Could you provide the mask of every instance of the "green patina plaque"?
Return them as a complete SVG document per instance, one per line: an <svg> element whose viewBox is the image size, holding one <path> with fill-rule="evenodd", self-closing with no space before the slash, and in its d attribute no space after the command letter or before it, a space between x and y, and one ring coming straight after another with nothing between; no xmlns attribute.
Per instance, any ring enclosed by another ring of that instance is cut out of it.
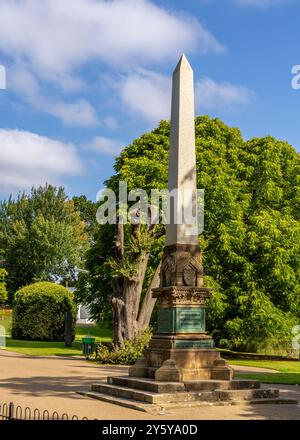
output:
<svg viewBox="0 0 300 440"><path fill-rule="evenodd" d="M193 332L191 333L201 332L205 331L205 312L204 308L198 307L191 308L176 308L176 332Z"/></svg>
<svg viewBox="0 0 300 440"><path fill-rule="evenodd" d="M201 333L205 331L205 309L202 307L173 307L171 308L160 308L158 312L158 333Z"/></svg>
<svg viewBox="0 0 300 440"><path fill-rule="evenodd" d="M213 348L214 346L214 341L212 340L186 340L188 341L180 340L175 340L174 343L174 348Z"/></svg>
<svg viewBox="0 0 300 440"><path fill-rule="evenodd" d="M162 308L158 310L158 332L161 333L171 333L175 332L175 318L174 320L175 312L175 308Z"/></svg>

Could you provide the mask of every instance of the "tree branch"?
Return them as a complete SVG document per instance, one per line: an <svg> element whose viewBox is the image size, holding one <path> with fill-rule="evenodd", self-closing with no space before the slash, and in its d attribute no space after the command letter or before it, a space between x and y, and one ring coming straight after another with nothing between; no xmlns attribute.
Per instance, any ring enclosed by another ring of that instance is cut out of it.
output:
<svg viewBox="0 0 300 440"><path fill-rule="evenodd" d="M155 272L151 282L150 286L149 286L142 304L141 307L138 320L138 326L140 330L144 330L149 326L152 313L156 300L156 299L152 297L152 292L153 288L159 287L160 272L161 266L161 262L160 262Z"/></svg>
<svg viewBox="0 0 300 440"><path fill-rule="evenodd" d="M116 257L119 260L123 260L124 256L124 227L121 216L118 216L117 219L114 241Z"/></svg>

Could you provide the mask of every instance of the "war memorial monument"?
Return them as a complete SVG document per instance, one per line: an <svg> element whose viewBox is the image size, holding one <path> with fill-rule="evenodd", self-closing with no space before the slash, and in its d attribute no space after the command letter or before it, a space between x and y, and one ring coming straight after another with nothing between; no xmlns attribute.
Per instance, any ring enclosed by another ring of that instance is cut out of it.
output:
<svg viewBox="0 0 300 440"><path fill-rule="evenodd" d="M253 380L234 380L233 371L214 346L213 338L205 331L205 301L212 294L211 289L205 287L205 279L198 240L198 231L197 224L176 223L174 216L175 210L184 210L187 201L180 197L173 202L182 205L172 208L170 222L166 226L166 238L160 274L160 286L153 290L153 296L157 298L158 310L158 328L142 358L130 368L128 376L108 377L107 383L101 382L92 385L92 390L83 394L88 396L120 405L144 411L156 411L160 408L172 408L207 405L234 404L246 401L250 403L297 403L288 399L280 399L278 390L261 388L260 382ZM197 186L196 172L194 94L193 71L187 59L183 54L173 74L171 123L169 167L169 190L190 190L196 195L188 202L193 204L193 211L197 210L196 190Z"/></svg>

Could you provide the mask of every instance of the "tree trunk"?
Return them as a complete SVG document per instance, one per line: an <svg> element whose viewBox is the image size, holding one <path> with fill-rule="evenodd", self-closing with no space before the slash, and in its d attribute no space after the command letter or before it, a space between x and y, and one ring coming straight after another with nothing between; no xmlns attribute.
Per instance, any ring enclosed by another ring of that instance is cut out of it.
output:
<svg viewBox="0 0 300 440"><path fill-rule="evenodd" d="M160 263L157 268L155 272L150 285L147 291L141 306L138 321L138 326L141 331L142 331L148 328L150 323L151 316L157 299L152 297L152 289L158 287L159 287L159 283L160 279L159 275L160 273L161 263Z"/></svg>
<svg viewBox="0 0 300 440"><path fill-rule="evenodd" d="M123 293L125 313L125 339L133 339L140 329L137 318L139 313L141 295L149 258L149 254L142 254L137 261L137 272L134 280L129 280L125 281Z"/></svg>
<svg viewBox="0 0 300 440"><path fill-rule="evenodd" d="M114 279L112 285L113 294L111 300L114 317L114 344L123 347L125 340L132 340L139 331L146 329L149 325L152 313L155 303L151 293L153 288L158 286L160 265L157 269L143 301L141 305L141 298L146 271L149 262L150 254L142 250L140 253L134 254L136 268L136 272L134 277L130 279L123 276ZM124 226L120 218L118 219L114 241L116 260L120 262L121 268L124 261ZM136 211L136 221L131 227L131 235L138 241L141 231L141 226L138 222L139 216L139 210ZM149 223L146 233L153 236L154 226Z"/></svg>
<svg viewBox="0 0 300 440"><path fill-rule="evenodd" d="M111 300L112 308L113 308L114 328L114 344L122 346L124 349L124 331L125 327L124 312L124 304L123 300L115 297L114 296Z"/></svg>

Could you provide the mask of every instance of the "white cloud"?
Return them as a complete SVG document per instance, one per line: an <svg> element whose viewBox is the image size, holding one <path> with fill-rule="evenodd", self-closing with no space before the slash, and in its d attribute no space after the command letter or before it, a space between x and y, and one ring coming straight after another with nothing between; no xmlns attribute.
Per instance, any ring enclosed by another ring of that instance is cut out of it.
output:
<svg viewBox="0 0 300 440"><path fill-rule="evenodd" d="M124 104L130 111L143 117L150 122L157 122L161 119L165 119L170 117L171 96L171 79L164 75L143 69L141 69L135 73L131 74L124 78L119 84L119 90L120 96Z"/></svg>
<svg viewBox="0 0 300 440"><path fill-rule="evenodd" d="M115 130L116 129L118 124L117 125L117 121L114 117L108 116L103 119L103 121L104 125L111 130Z"/></svg>
<svg viewBox="0 0 300 440"><path fill-rule="evenodd" d="M64 87L77 87L72 74L76 68L93 59L99 60L117 68L138 64L140 66L149 63L165 62L177 58L185 49L192 50L197 49L198 53L221 52L224 48L211 33L192 17L175 14L147 0L76 0L59 2L55 0L0 0L0 49L15 61L28 63L39 77L59 83Z"/></svg>
<svg viewBox="0 0 300 440"><path fill-rule="evenodd" d="M44 100L39 103L42 105L38 106L43 110L51 114L60 118L65 125L78 126L85 127L94 126L98 124L98 119L95 110L91 104L87 100L81 99L75 102L71 103L67 103L62 101L54 101L48 100L48 102Z"/></svg>
<svg viewBox="0 0 300 440"><path fill-rule="evenodd" d="M247 87L235 85L228 82L221 82L219 83L209 78L204 78L196 82L195 92L196 96L196 105L201 111L210 110L223 109L227 110L236 105L246 105L250 103L254 97L254 92Z"/></svg>
<svg viewBox="0 0 300 440"><path fill-rule="evenodd" d="M167 76L146 70L141 70L124 78L118 85L121 98L126 107L134 114L141 116L152 123L157 123L160 119L170 119L171 97L171 78ZM255 95L253 91L246 87L233 84L229 82L217 82L209 78L204 78L196 82L195 87L195 96L196 108L198 112L203 112L209 110L230 109L237 105L248 105L253 99Z"/></svg>
<svg viewBox="0 0 300 440"><path fill-rule="evenodd" d="M8 130L0 129L0 145L1 155L0 178L0 190L4 192L28 189L33 185L45 184L47 182L56 184L61 182L62 177L70 175L76 175L82 173L82 165L76 153L75 147L71 144L66 144L62 142L30 132L17 130Z"/></svg>
<svg viewBox="0 0 300 440"><path fill-rule="evenodd" d="M115 140L101 136L97 136L93 138L93 139L87 146L86 148L90 150L94 151L98 153L102 153L110 155L118 155L121 151L124 144L121 141Z"/></svg>
<svg viewBox="0 0 300 440"><path fill-rule="evenodd" d="M171 11L155 4L149 0L66 0L59 2L55 0L0 0L0 52L4 53L9 60L8 64L17 80L9 79L13 86L11 90L17 93L19 97L39 110L60 118L65 125L93 126L99 123L95 110L89 102L83 99L71 102L59 93L79 91L86 86L80 69L93 60L119 72L130 72L153 65L175 61L183 51L195 51L199 54L224 52L225 48L207 29L192 16ZM131 89L128 82L124 92L124 100L128 101L126 89ZM113 127L113 123L103 120L104 125ZM147 114L152 113L150 108ZM49 94L49 88L53 93Z"/></svg>
<svg viewBox="0 0 300 440"><path fill-rule="evenodd" d="M39 82L33 74L22 66L18 65L9 70L9 86L14 92L22 95L26 102L30 103L35 109L45 112L59 118L65 125L85 127L94 126L99 123L95 110L89 102L83 99L80 99L73 102L65 102L61 100L43 92Z"/></svg>

